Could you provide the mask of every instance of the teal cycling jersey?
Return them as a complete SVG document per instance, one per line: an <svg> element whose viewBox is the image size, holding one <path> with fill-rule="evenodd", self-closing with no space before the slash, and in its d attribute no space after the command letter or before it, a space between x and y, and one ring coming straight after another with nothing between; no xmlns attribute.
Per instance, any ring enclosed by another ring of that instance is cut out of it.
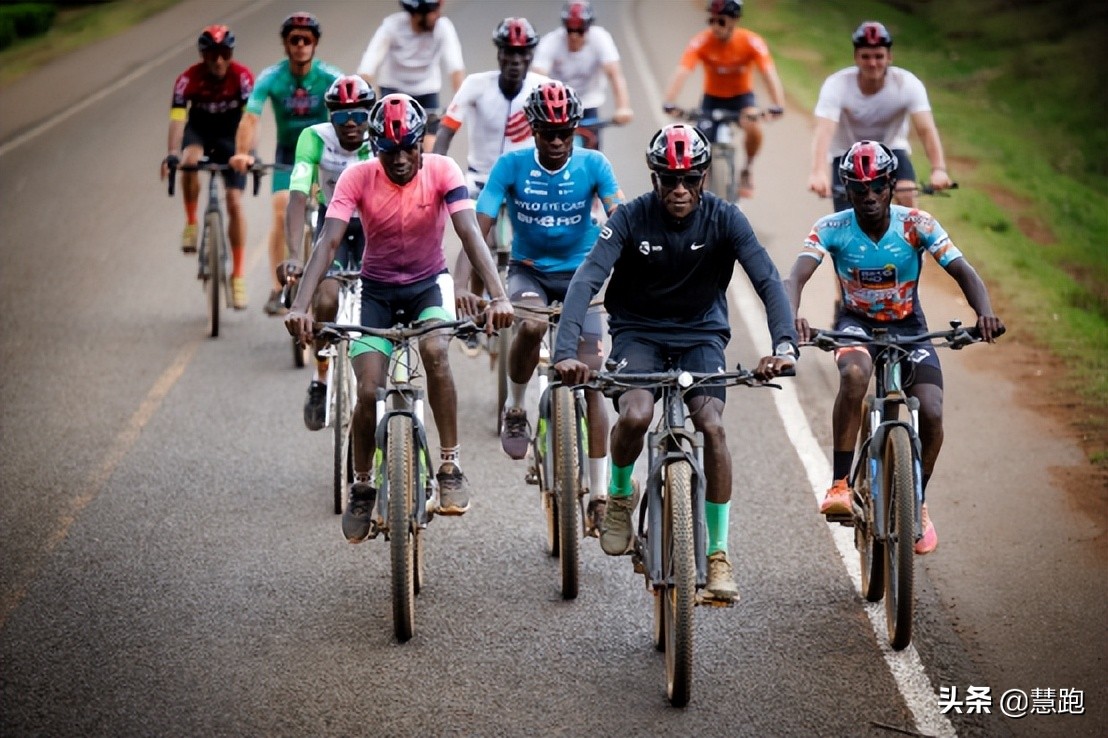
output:
<svg viewBox="0 0 1108 738"><path fill-rule="evenodd" d="M314 60L307 74L299 79L291 73L287 59L265 69L258 77L245 108L246 112L261 116L267 99L271 101L276 123L278 147L294 148L302 130L314 124L328 121L328 113L323 99L329 86L343 73L339 69L319 60Z"/></svg>
<svg viewBox="0 0 1108 738"><path fill-rule="evenodd" d="M853 209L845 210L824 217L817 221L805 241L802 253L821 262L826 254L831 256L840 286L843 308L848 312L884 322L901 320L912 316L923 318L917 293L924 252L929 253L944 268L963 256L938 221L926 211L895 205L891 205L889 228L876 243L860 229Z"/></svg>
<svg viewBox="0 0 1108 738"><path fill-rule="evenodd" d="M608 159L599 151L575 148L568 162L558 171L545 170L538 162L537 149L523 149L500 155L476 204L477 212L493 218L497 217L501 202L506 202L513 231L512 258L544 272L573 272L581 264L598 237L600 228L591 216L593 197L600 196L606 210L624 201Z"/></svg>

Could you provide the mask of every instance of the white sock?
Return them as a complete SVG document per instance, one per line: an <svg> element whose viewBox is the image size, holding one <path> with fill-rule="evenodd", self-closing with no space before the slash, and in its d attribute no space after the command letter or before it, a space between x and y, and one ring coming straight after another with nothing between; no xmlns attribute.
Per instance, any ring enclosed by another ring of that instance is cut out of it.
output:
<svg viewBox="0 0 1108 738"><path fill-rule="evenodd" d="M452 447L440 447L440 463L443 464L452 463L456 468L460 468L460 444Z"/></svg>
<svg viewBox="0 0 1108 738"><path fill-rule="evenodd" d="M608 473L609 457L606 455L599 458L594 458L590 457L588 461L589 481L590 499L603 499L607 497L608 479Z"/></svg>
<svg viewBox="0 0 1108 738"><path fill-rule="evenodd" d="M521 408L525 407L527 389L530 383L519 384L509 380L507 404L507 408Z"/></svg>

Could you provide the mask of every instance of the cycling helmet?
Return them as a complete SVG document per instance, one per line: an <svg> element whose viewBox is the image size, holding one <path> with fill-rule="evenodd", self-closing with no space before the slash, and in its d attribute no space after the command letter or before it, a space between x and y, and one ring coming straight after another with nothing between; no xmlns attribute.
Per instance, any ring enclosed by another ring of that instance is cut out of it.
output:
<svg viewBox="0 0 1108 738"><path fill-rule="evenodd" d="M883 24L873 21L865 21L854 32L852 36L853 45L855 49L863 47L882 47L891 48L893 41L887 29Z"/></svg>
<svg viewBox="0 0 1108 738"><path fill-rule="evenodd" d="M509 48L532 49L538 44L538 37L534 29L526 18L509 17L504 19L498 26L493 35L494 44L499 48Z"/></svg>
<svg viewBox="0 0 1108 738"><path fill-rule="evenodd" d="M647 147L646 156L647 166L653 170L680 171L705 168L711 163L711 147L706 135L694 126L682 123L668 124L655 133Z"/></svg>
<svg viewBox="0 0 1108 738"><path fill-rule="evenodd" d="M564 4L561 15L561 19L565 28L573 30L585 30L591 25L595 18L591 3L587 0L570 0Z"/></svg>
<svg viewBox="0 0 1108 738"><path fill-rule="evenodd" d="M891 178L896 172L898 164L897 158L889 148L882 143L868 140L864 140L854 143L841 160L839 166L839 174L844 181L848 180L865 182L885 177Z"/></svg>
<svg viewBox="0 0 1108 738"><path fill-rule="evenodd" d="M313 14L303 11L299 11L292 14L285 18L281 26L280 34L283 39L287 37L293 29L305 29L311 31L318 41L321 35L321 30L320 25L317 19Z"/></svg>
<svg viewBox="0 0 1108 738"><path fill-rule="evenodd" d="M558 129L575 128L583 116L583 105L574 90L559 81L550 81L541 84L534 88L528 98L523 110L533 129Z"/></svg>
<svg viewBox="0 0 1108 738"><path fill-rule="evenodd" d="M334 81L325 93L324 100L327 109L331 111L352 108L361 108L370 109L376 101L376 94L371 86L362 77L355 75L346 75L338 78Z"/></svg>
<svg viewBox="0 0 1108 738"><path fill-rule="evenodd" d="M708 14L726 16L737 18L741 16L743 4L741 0L710 0L707 7Z"/></svg>
<svg viewBox="0 0 1108 738"><path fill-rule="evenodd" d="M198 48L201 53L213 49L220 48L233 49L235 45L235 36L226 25L211 25L204 28L198 39Z"/></svg>
<svg viewBox="0 0 1108 738"><path fill-rule="evenodd" d="M410 14L425 14L439 10L441 4L440 0L400 0L401 7Z"/></svg>
<svg viewBox="0 0 1108 738"><path fill-rule="evenodd" d="M381 98L373 107L370 114L370 131L375 151L379 148L378 140L390 142L384 147L390 150L397 147L408 148L416 145L424 136L427 123L427 115L423 107L411 96L401 93L394 93Z"/></svg>

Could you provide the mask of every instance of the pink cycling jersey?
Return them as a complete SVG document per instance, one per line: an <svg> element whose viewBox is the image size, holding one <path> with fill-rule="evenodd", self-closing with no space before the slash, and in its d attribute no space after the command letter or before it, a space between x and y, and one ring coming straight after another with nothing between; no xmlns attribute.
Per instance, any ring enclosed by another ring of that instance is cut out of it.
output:
<svg viewBox="0 0 1108 738"><path fill-rule="evenodd" d="M447 217L462 210L474 208L460 168L454 160L444 156L424 153L422 159L422 166L413 180L402 186L391 182L377 158L347 167L338 179L326 216L348 222L356 210L360 214L365 240L361 274L368 279L398 285L410 284L443 272L446 268L443 237Z"/></svg>

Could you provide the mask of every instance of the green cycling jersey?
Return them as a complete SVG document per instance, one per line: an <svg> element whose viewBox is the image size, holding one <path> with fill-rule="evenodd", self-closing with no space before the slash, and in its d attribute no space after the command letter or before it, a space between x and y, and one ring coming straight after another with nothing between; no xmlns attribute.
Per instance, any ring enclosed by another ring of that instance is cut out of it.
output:
<svg viewBox="0 0 1108 738"><path fill-rule="evenodd" d="M295 77L290 70L290 62L286 59L265 69L258 77L245 108L246 112L261 116L267 98L271 101L276 123L277 135L277 145L281 147L294 148L302 130L314 124L328 121L328 116L323 97L330 86L343 73L338 68L319 60L313 60L308 73L302 77Z"/></svg>

